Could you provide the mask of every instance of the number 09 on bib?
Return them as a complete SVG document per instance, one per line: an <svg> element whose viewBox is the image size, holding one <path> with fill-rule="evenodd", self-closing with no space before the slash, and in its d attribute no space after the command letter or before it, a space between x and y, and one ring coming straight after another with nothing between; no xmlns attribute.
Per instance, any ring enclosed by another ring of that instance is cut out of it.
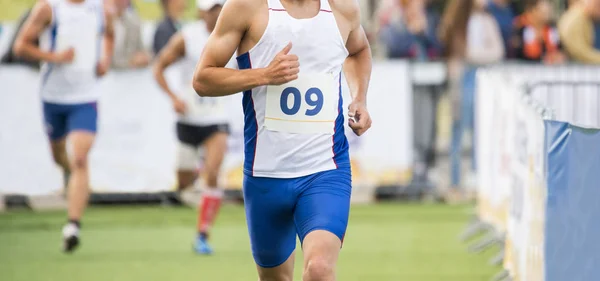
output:
<svg viewBox="0 0 600 281"><path fill-rule="evenodd" d="M339 100L338 83L333 74L306 74L299 75L298 79L279 86L267 86L266 108L264 125L267 130L301 134L334 134L335 121L339 112L338 107Z"/></svg>

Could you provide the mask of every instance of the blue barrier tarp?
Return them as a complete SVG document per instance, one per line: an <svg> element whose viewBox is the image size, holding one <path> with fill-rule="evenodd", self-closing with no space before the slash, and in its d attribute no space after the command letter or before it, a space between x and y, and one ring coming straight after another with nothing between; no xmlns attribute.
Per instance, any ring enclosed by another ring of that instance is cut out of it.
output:
<svg viewBox="0 0 600 281"><path fill-rule="evenodd" d="M584 129L564 122L552 121L546 121L545 125L547 160L547 192L545 243L545 281L595 281L600 280L600 130L594 129Z"/></svg>

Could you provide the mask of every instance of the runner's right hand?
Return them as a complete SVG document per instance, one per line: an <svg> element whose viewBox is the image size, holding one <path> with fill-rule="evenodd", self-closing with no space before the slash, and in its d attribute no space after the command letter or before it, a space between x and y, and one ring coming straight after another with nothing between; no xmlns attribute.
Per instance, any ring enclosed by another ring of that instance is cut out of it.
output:
<svg viewBox="0 0 600 281"><path fill-rule="evenodd" d="M179 114L185 114L187 107L185 103L178 98L176 97L175 96L172 100L174 110Z"/></svg>
<svg viewBox="0 0 600 281"><path fill-rule="evenodd" d="M292 43L290 41L283 50L279 52L271 62L265 69L266 73L265 74L269 85L281 85L294 80L298 78L299 69L299 65L298 56L289 53L292 47Z"/></svg>
<svg viewBox="0 0 600 281"><path fill-rule="evenodd" d="M63 64L70 63L72 62L75 56L75 51L72 47L68 49L63 51L57 52L54 54L54 58L53 63Z"/></svg>

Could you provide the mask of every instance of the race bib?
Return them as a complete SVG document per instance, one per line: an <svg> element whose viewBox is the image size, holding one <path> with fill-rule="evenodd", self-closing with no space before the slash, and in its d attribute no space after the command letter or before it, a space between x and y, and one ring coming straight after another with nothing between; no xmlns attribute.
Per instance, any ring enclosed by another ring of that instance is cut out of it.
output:
<svg viewBox="0 0 600 281"><path fill-rule="evenodd" d="M333 74L303 74L296 80L280 86L267 86L266 108L264 125L267 130L301 134L329 134L333 135L334 131L335 120L338 114L339 91L337 89L339 86Z"/></svg>

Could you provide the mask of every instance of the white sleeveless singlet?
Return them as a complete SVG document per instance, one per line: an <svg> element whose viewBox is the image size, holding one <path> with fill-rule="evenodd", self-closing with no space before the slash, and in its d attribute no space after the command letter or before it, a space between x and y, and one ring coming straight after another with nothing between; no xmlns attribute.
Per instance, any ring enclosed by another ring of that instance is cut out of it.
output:
<svg viewBox="0 0 600 281"><path fill-rule="evenodd" d="M72 104L93 102L98 99L96 68L100 58L102 37L104 30L104 12L102 0L87 0L81 3L74 3L67 0L48 0L52 10L52 21L49 27L45 30L40 39L40 45L45 51L57 52L66 50L72 47L75 51L74 61L68 64L60 64L44 63L42 67L41 84L40 88L42 99L47 102L62 104Z"/></svg>
<svg viewBox="0 0 600 281"><path fill-rule="evenodd" d="M204 126L227 124L230 119L226 111L226 102L230 97L199 97L192 86L193 77L194 71L210 35L208 30L204 21L197 21L183 26L182 33L185 44L185 56L181 63L181 89L177 93L179 97L187 104L187 111L185 115L179 117L179 122L191 125ZM226 67L231 68L236 68L235 60L231 59Z"/></svg>
<svg viewBox="0 0 600 281"><path fill-rule="evenodd" d="M342 105L341 85L341 73L343 64L348 55L346 47L329 4L328 0L320 0L320 10L314 18L296 19L289 15L279 0L268 0L269 18L265 32L257 44L248 52L237 57L239 69L266 68L276 55L291 41L293 46L290 53L299 56L300 70L299 79L280 86L263 86L244 92L243 105L245 116L245 157L244 170L247 175L258 177L287 178L294 178L343 167L349 167L348 143L344 133L344 117Z"/></svg>

